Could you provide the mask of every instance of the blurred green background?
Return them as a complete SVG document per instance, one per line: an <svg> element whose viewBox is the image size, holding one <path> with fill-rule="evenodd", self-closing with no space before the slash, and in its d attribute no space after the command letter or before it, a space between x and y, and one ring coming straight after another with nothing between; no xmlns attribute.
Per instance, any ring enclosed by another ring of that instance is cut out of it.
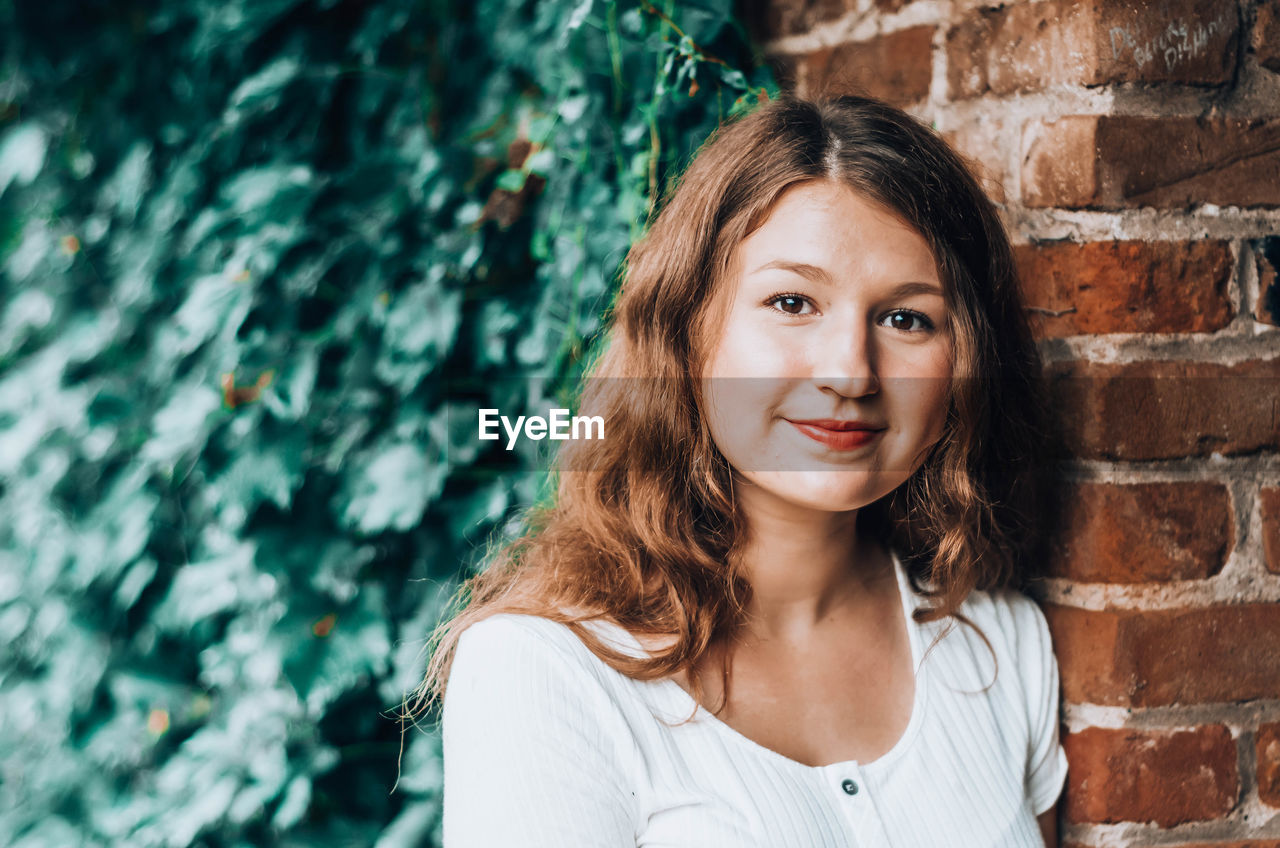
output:
<svg viewBox="0 0 1280 848"><path fill-rule="evenodd" d="M431 724L403 727L394 717L425 668L424 642L462 579L481 565L486 539L515 529L518 510L545 492L546 476L529 457L478 448L474 407L523 408L574 385L611 299L618 264L661 189L720 120L775 88L727 0L692 2L427 2L423 0L135 0L127 2L0 0L0 844L7 846L439 845L441 768L438 734Z"/></svg>

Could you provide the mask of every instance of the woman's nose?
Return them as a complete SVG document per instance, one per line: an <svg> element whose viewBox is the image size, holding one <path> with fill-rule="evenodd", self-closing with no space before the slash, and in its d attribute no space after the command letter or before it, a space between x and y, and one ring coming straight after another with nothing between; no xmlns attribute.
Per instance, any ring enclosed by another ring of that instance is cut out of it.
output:
<svg viewBox="0 0 1280 848"><path fill-rule="evenodd" d="M846 326L830 333L824 340L815 371L820 388L824 388L846 397L859 397L880 391L880 382L877 374L873 335L868 328Z"/></svg>

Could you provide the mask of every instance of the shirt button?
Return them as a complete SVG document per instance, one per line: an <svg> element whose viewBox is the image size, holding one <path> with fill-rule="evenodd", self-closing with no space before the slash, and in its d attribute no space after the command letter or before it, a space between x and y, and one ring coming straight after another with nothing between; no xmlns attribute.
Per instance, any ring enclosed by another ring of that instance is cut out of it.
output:
<svg viewBox="0 0 1280 848"><path fill-rule="evenodd" d="M841 785L844 792L851 796L856 795L859 790L857 783L851 779L845 779Z"/></svg>

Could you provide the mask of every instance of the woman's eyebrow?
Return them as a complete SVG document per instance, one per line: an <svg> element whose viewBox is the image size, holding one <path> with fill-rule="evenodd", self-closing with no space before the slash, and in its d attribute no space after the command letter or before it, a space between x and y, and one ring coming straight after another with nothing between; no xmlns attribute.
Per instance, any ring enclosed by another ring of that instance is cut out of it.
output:
<svg viewBox="0 0 1280 848"><path fill-rule="evenodd" d="M775 259L760 266L750 273L754 274L770 270L781 270L796 273L814 282L828 285L832 284L832 278L825 269L811 264L781 259ZM894 298L907 297L919 294L935 295L941 297L945 295L939 283L922 281L909 281L898 284L889 293L889 297Z"/></svg>
<svg viewBox="0 0 1280 848"><path fill-rule="evenodd" d="M798 274L814 282L832 284L831 278L825 269L811 264L782 259L775 259L760 266L750 273L757 273L769 270L783 270Z"/></svg>
<svg viewBox="0 0 1280 848"><path fill-rule="evenodd" d="M891 292L891 297L906 297L919 294L932 295L944 297L944 292L940 285L934 282L912 281L899 284Z"/></svg>

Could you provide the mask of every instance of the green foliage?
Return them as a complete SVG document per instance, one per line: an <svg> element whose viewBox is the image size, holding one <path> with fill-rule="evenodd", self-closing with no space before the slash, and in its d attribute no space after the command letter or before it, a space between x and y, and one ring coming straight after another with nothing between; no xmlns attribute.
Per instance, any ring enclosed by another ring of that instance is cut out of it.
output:
<svg viewBox="0 0 1280 848"><path fill-rule="evenodd" d="M460 580L476 568L483 539L533 499L543 476L524 459L501 464L474 439L474 408L488 404L516 414L573 382L598 335L619 261L642 226L654 195L722 118L773 84L754 62L728 0L659 4L586 0L439 2L404 0L140 0L127 4L0 3L0 596L0 843L15 846L438 845L441 772L438 734L425 726L405 736L390 715L422 676L424 642Z"/></svg>

